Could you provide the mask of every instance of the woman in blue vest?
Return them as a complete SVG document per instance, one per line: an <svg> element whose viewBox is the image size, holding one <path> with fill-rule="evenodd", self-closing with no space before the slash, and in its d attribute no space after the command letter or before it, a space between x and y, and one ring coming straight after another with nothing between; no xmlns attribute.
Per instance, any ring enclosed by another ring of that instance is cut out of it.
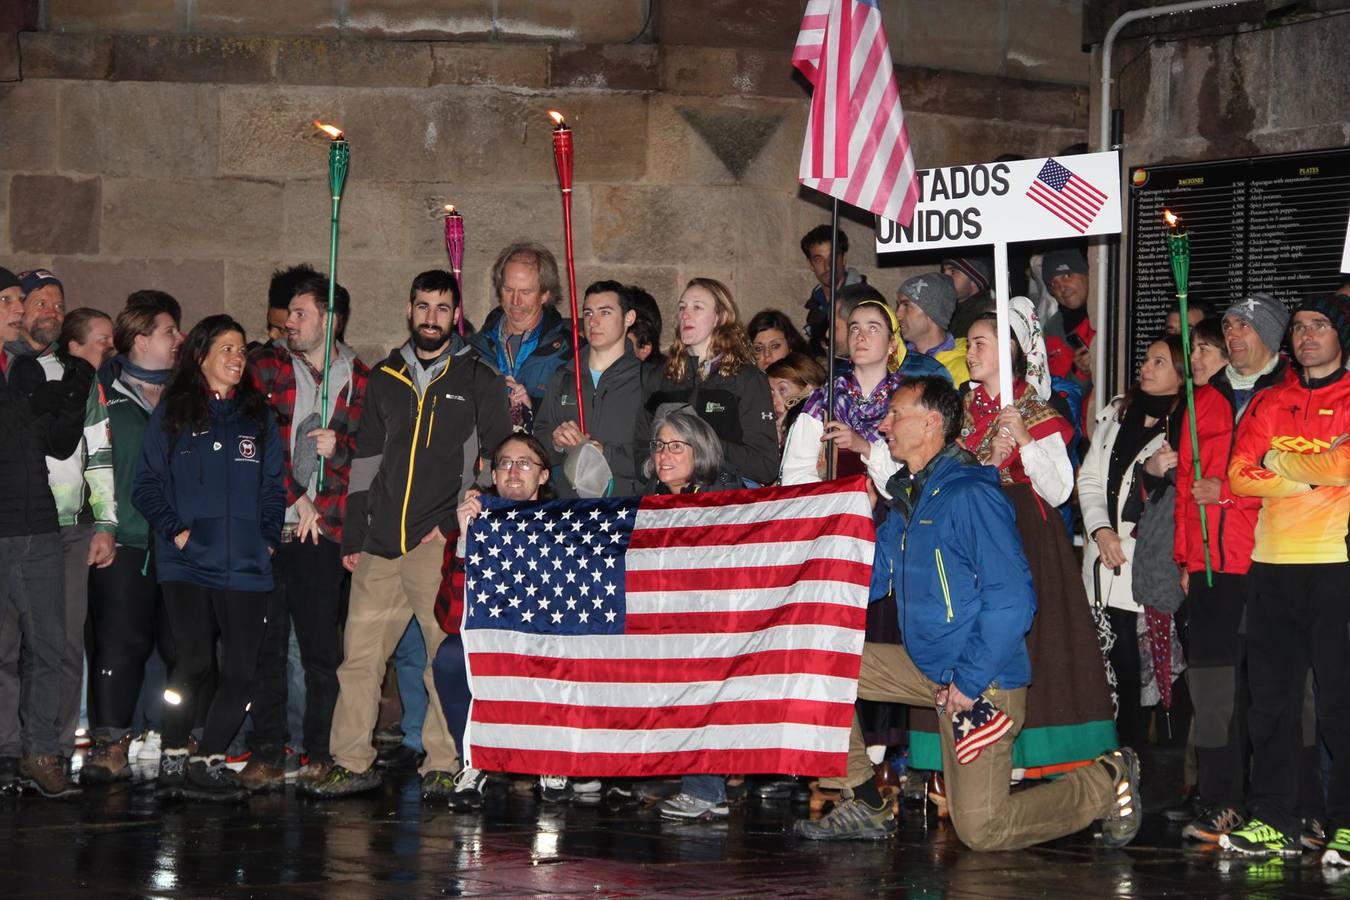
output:
<svg viewBox="0 0 1350 900"><path fill-rule="evenodd" d="M154 533L154 555L177 655L168 677L159 786L162 792L202 799L240 800L246 793L225 764L225 750L246 713L252 679L264 631L266 598L273 585L271 558L279 545L287 497L283 480L284 452L264 397L244 375L246 344L243 328L227 314L204 318L190 333L179 354L179 365L145 431L132 499ZM205 726L195 753L189 757L189 730L200 716ZM214 660L219 673L214 695L203 697Z"/></svg>

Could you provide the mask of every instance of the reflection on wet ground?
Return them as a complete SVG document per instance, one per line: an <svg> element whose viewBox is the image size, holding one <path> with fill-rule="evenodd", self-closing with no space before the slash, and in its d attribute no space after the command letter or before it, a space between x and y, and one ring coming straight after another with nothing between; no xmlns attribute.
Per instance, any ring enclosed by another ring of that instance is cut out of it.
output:
<svg viewBox="0 0 1350 900"><path fill-rule="evenodd" d="M331 898L561 894L596 896L886 896L959 898L1220 896L1313 897L1350 895L1350 874L1339 884L1313 860L1258 864L1180 848L1179 828L1152 814L1137 842L1127 851L1099 850L1083 835L1030 851L982 855L964 849L947 823L926 816L923 805L910 801L897 838L879 844L815 845L796 842L787 833L795 813L790 806L747 801L725 824L665 823L651 809L543 805L520 791L491 796L482 813L464 814L421 802L415 777L408 775L363 798L321 803L287 792L257 796L244 806L160 803L147 782L95 790L71 801L45 801L32 796L0 797L0 897L227 897L260 896Z"/></svg>

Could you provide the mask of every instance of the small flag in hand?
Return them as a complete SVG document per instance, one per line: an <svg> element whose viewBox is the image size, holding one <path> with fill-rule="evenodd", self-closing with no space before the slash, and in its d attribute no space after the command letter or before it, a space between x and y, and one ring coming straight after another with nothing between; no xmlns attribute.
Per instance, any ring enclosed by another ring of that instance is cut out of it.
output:
<svg viewBox="0 0 1350 900"><path fill-rule="evenodd" d="M1004 712L998 709L981 694L970 710L957 715L953 723L955 742L955 753L959 764L965 765L975 760L984 748L996 742L1012 728L1013 722Z"/></svg>
<svg viewBox="0 0 1350 900"><path fill-rule="evenodd" d="M1047 160L1027 191L1028 197L1081 233L1085 232L1106 201L1107 195L1052 158Z"/></svg>

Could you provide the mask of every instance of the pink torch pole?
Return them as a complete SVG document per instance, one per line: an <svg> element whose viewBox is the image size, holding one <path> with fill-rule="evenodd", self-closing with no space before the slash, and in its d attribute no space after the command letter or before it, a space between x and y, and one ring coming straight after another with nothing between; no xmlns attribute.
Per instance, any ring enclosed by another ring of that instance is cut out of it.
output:
<svg viewBox="0 0 1350 900"><path fill-rule="evenodd" d="M565 244L572 328L572 339L575 367L575 385L578 404L578 423L582 432L586 434L585 411L581 402L582 392L582 366L579 343L580 326L577 305L571 215L572 206L573 154L572 131L566 124L562 114L555 111L548 112L554 123L553 136L554 154L561 188L565 236Z"/></svg>
<svg viewBox="0 0 1350 900"><path fill-rule="evenodd" d="M453 204L447 204L445 208L447 212L445 219L445 242L450 265L460 296L460 308L457 326L460 337L464 336L465 330L463 309L464 297L462 278L462 264L465 246L464 218L455 208Z"/></svg>

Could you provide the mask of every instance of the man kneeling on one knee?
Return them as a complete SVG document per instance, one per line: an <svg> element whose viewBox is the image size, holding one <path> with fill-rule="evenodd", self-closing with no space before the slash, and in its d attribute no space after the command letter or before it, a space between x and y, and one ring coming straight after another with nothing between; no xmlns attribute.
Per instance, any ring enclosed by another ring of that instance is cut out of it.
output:
<svg viewBox="0 0 1350 900"><path fill-rule="evenodd" d="M1104 843L1118 848L1137 834L1141 813L1138 757L1125 747L1050 783L1009 794L1013 742L1024 721L1026 687L1032 677L1025 639L1037 605L1012 506L1001 491L997 469L980 465L955 443L963 417L958 392L942 378L906 378L893 397L880 429L900 470L887 485L891 508L878 530L873 579L873 597L894 591L904 645L865 643L857 695L864 699L937 707L945 780L953 824L960 839L975 850L1016 850L1070 834L1102 818ZM853 795L820 820L796 822L795 833L810 840L881 839L896 830L889 803L880 798L855 716L844 783ZM971 760L969 742L958 749L955 742L992 718L994 734L1003 714L1012 726Z"/></svg>

